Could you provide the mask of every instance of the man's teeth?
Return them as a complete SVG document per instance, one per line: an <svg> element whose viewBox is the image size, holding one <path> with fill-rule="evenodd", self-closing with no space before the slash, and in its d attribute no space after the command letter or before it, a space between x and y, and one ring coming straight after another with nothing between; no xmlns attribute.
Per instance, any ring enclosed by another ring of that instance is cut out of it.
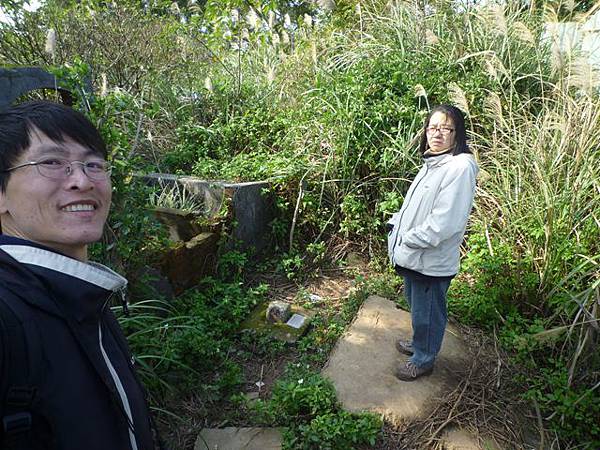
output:
<svg viewBox="0 0 600 450"><path fill-rule="evenodd" d="M92 211L95 209L93 205L87 204L72 204L74 205L69 205L61 209L68 212L87 211Z"/></svg>

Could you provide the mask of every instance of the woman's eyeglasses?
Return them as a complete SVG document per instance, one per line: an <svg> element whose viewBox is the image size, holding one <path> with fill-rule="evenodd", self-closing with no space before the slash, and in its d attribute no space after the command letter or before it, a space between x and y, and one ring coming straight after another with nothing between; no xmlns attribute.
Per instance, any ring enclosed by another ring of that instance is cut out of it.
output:
<svg viewBox="0 0 600 450"><path fill-rule="evenodd" d="M427 127L426 130L427 134L436 134L434 133L439 132L444 136L449 134L455 131L453 128L445 127Z"/></svg>

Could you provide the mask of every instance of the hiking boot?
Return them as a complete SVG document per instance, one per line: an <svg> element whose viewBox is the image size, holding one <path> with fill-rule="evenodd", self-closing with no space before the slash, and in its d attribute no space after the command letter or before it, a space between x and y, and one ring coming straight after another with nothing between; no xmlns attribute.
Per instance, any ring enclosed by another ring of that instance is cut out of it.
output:
<svg viewBox="0 0 600 450"><path fill-rule="evenodd" d="M413 381L422 376L426 376L430 375L433 371L433 366L425 368L415 366L410 360L402 363L397 367L395 375L399 379L403 381Z"/></svg>
<svg viewBox="0 0 600 450"><path fill-rule="evenodd" d="M413 349L412 345L412 341L399 338L396 342L395 345L397 350L401 353L410 356L412 356L414 352Z"/></svg>

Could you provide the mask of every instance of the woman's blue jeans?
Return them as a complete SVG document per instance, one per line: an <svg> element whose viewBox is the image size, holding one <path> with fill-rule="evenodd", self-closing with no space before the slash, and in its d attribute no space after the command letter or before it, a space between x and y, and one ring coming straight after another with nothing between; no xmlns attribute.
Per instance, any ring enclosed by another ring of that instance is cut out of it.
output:
<svg viewBox="0 0 600 450"><path fill-rule="evenodd" d="M412 344L414 352L410 359L414 366L428 368L433 366L435 359L441 348L447 321L447 314L446 295L452 278L419 278L404 274L404 286L405 296L411 311L413 333Z"/></svg>

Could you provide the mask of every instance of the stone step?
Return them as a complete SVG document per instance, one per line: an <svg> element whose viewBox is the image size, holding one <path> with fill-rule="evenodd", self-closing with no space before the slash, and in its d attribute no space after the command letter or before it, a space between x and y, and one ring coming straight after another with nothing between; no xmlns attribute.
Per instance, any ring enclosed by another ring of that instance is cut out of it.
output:
<svg viewBox="0 0 600 450"><path fill-rule="evenodd" d="M280 428L258 428L260 427L246 428L228 427L226 428L209 428L202 430L195 444L194 450L281 450L282 434Z"/></svg>

